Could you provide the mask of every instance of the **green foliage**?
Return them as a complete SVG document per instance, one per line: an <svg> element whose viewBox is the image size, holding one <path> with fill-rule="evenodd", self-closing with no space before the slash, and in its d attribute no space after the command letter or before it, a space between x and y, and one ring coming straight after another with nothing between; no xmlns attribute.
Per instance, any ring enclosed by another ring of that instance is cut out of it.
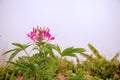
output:
<svg viewBox="0 0 120 80"><path fill-rule="evenodd" d="M3 55L10 53L12 53L9 59L10 62L16 55L22 51L23 51L28 55L29 55L26 51L25 49L31 45L29 43L25 44L16 43L12 43L12 45L16 46L16 48L9 50L3 53Z"/></svg>
<svg viewBox="0 0 120 80"><path fill-rule="evenodd" d="M4 55L10 53L12 53L8 61L6 62L10 64L5 65L7 66L1 67L0 68L0 80L17 80L19 75L24 77L24 80L61 80L61 78L57 77L56 74L59 73L63 76L61 77L66 77L67 79L68 80L116 80L120 79L120 61L117 59L119 55L119 53L118 53L110 60L108 60L104 57L100 55L100 54L94 46L90 44L88 44L88 46L92 53L92 55L88 55L88 54L84 52L87 51L83 48L79 48L69 47L65 49L62 51L59 45L52 44L43 42L36 42L35 44L31 43L25 44L13 43L12 45L16 46L14 47L16 48L7 51L2 54ZM64 57L67 56L74 57L78 58L76 54L80 54L82 56L86 58L86 60L84 61L77 61L77 64L75 64L71 61L69 61ZM22 51L24 52L28 55L27 56L23 56L17 58L19 59L13 61L14 57ZM34 55L30 56L27 51L26 49L30 47L30 46L34 47L30 50L32 51L36 50L36 52ZM61 55L60 57L55 56L54 51L55 51ZM94 58L93 56L94 54ZM116 76L118 77L115 77Z"/></svg>
<svg viewBox="0 0 120 80"><path fill-rule="evenodd" d="M96 49L90 44L88 44L89 49L90 49L97 58L101 58L102 57Z"/></svg>
<svg viewBox="0 0 120 80"><path fill-rule="evenodd" d="M4 66L0 66L0 80L3 78L4 74Z"/></svg>
<svg viewBox="0 0 120 80"><path fill-rule="evenodd" d="M18 60L14 61L16 62L8 61L8 63L10 63L5 70L6 70L5 73L8 79L10 79L11 76L14 76L14 79L18 77L17 76L21 75L25 77L23 78L26 80L31 80L33 78L36 80L50 80L54 78L56 70L56 60L53 59L49 57L45 58L43 58L41 59L39 55L40 54L36 54L31 57L23 56L25 57L19 57ZM4 79L5 79L5 77L1 77Z"/></svg>
<svg viewBox="0 0 120 80"><path fill-rule="evenodd" d="M114 78L114 74L120 74L120 61L117 59L119 55L118 56L118 52L111 60L107 60L99 54L99 52L90 44L88 44L88 45L90 49L93 53L95 57L92 57L92 55L87 55L86 53L85 58L86 58L88 59L82 62L83 63L78 62L76 71L79 73L80 72L82 71L80 70L85 71L89 71L91 76L96 76L102 79L106 80L107 79ZM119 78L118 76L117 80Z"/></svg>
<svg viewBox="0 0 120 80"><path fill-rule="evenodd" d="M116 55L111 59L111 63L112 62L116 61L119 56L119 53L114 54Z"/></svg>
<svg viewBox="0 0 120 80"><path fill-rule="evenodd" d="M17 79L16 76L14 76L16 73L13 66L8 66L10 67L6 66L0 66L0 80L16 80Z"/></svg>
<svg viewBox="0 0 120 80"><path fill-rule="evenodd" d="M64 49L61 54L61 56L67 56L76 57L75 53L81 53L85 52L85 49L83 48L77 48L69 47L65 49Z"/></svg>
<svg viewBox="0 0 120 80"><path fill-rule="evenodd" d="M77 55L73 54L73 47L70 47L64 50L63 51L61 54L61 56L68 56L69 55L75 57Z"/></svg>

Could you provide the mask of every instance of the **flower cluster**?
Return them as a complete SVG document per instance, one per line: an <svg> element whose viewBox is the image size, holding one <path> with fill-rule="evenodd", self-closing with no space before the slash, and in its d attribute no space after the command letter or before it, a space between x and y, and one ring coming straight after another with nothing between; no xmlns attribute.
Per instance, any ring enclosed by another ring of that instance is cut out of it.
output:
<svg viewBox="0 0 120 80"><path fill-rule="evenodd" d="M57 73L56 76L58 78L61 80L67 80L65 76L60 73Z"/></svg>
<svg viewBox="0 0 120 80"><path fill-rule="evenodd" d="M30 40L31 38L32 40L37 42L45 40L45 41L54 40L56 38L52 36L51 37L50 30L51 29L47 28L45 30L45 28L37 26L37 28L32 27L34 28L33 29L29 34L27 34L29 38L30 36Z"/></svg>

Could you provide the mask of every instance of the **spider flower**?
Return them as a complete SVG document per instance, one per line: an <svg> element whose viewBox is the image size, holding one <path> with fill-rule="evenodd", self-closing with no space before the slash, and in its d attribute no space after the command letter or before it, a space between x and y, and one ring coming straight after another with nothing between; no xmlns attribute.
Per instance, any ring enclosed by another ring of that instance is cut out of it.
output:
<svg viewBox="0 0 120 80"><path fill-rule="evenodd" d="M45 40L44 41L54 40L56 38L52 36L51 37L50 30L49 28L45 28L37 26L37 28L34 28L33 26L33 30L28 34L27 34L30 39L32 39L32 40L37 42Z"/></svg>

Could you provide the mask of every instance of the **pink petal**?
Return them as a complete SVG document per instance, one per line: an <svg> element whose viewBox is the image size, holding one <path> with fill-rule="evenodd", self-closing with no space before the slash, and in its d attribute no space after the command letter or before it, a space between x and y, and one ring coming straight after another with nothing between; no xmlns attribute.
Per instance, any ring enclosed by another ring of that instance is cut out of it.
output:
<svg viewBox="0 0 120 80"><path fill-rule="evenodd" d="M46 31L47 32L49 33L50 30L47 26Z"/></svg>
<svg viewBox="0 0 120 80"><path fill-rule="evenodd" d="M34 38L35 41L39 41L39 38L37 37Z"/></svg>
<svg viewBox="0 0 120 80"><path fill-rule="evenodd" d="M27 34L28 37L31 37L29 36L31 35Z"/></svg>
<svg viewBox="0 0 120 80"><path fill-rule="evenodd" d="M46 37L50 38L51 36L52 35L48 32L47 31L47 36Z"/></svg>
<svg viewBox="0 0 120 80"><path fill-rule="evenodd" d="M44 31L44 37L47 37L47 33L48 32Z"/></svg>
<svg viewBox="0 0 120 80"><path fill-rule="evenodd" d="M54 40L55 38L56 37L51 37L50 40Z"/></svg>
<svg viewBox="0 0 120 80"><path fill-rule="evenodd" d="M40 31L38 35L41 37L42 37L42 33Z"/></svg>
<svg viewBox="0 0 120 80"><path fill-rule="evenodd" d="M29 34L32 36L34 36L34 33L32 32Z"/></svg>

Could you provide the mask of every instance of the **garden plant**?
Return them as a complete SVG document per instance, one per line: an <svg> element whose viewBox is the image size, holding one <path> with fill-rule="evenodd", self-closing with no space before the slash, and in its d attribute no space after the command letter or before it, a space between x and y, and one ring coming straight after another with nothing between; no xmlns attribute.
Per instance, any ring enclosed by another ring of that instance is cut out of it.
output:
<svg viewBox="0 0 120 80"><path fill-rule="evenodd" d="M41 27L37 26L36 29L34 26L31 32L26 35L31 39L31 41L25 44L17 43L13 43L11 44L15 47L3 53L3 55L10 54L8 61L6 61L6 65L0 66L0 80L120 80L120 61L118 60L119 54L120 53L116 53L116 55L110 60L108 60L99 53L99 51L97 51L93 45L89 44L88 43L88 47L91 51L91 55L88 54L85 48L68 47L62 50L61 51L61 47L57 44L49 43L55 39L55 37L51 35L50 30L49 28ZM76 65L74 62L67 59L66 60L66 56L73 57L77 58L76 59ZM80 60L76 54L78 54L85 58L85 60L84 61ZM20 53L25 53L25 55L23 56L19 56L16 60L16 56L22 54ZM59 54L61 56L56 55L55 53ZM30 55L30 53L35 53L32 55Z"/></svg>

